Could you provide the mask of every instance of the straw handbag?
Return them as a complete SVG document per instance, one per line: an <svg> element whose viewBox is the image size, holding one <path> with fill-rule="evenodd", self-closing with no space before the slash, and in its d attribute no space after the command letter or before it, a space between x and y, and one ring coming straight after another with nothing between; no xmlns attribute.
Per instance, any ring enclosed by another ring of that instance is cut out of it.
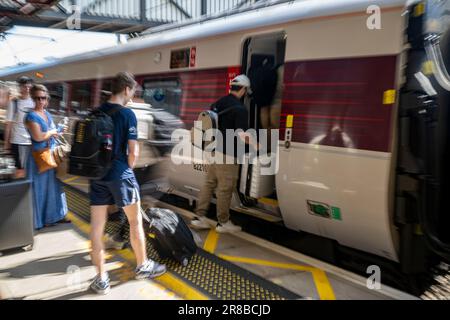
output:
<svg viewBox="0 0 450 320"><path fill-rule="evenodd" d="M63 136L62 135L55 138L55 140L57 145L53 151L53 157L55 161L58 166L67 158L71 150L71 146Z"/></svg>

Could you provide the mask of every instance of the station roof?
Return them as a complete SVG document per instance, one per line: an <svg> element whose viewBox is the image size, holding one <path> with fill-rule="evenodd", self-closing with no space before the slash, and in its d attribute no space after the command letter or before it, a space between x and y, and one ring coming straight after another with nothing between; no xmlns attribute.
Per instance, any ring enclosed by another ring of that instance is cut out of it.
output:
<svg viewBox="0 0 450 320"><path fill-rule="evenodd" d="M66 29L72 18L76 12L72 6L78 3L77 9L79 13L80 23L76 29L87 31L118 33L126 34L143 31L149 28L170 22L172 22L166 19L152 19L148 14L150 8L148 6L152 0L134 0L130 1L120 0L85 0L81 1L67 0L0 0L0 32L4 32L15 25Z"/></svg>
<svg viewBox="0 0 450 320"><path fill-rule="evenodd" d="M79 29L85 31L107 32L127 34L136 34L153 27L165 24L195 19L204 16L217 14L263 2L277 2L273 0L0 0L0 32L4 32L15 25L66 29L68 25L69 19L74 17L74 13L79 13L80 21Z"/></svg>

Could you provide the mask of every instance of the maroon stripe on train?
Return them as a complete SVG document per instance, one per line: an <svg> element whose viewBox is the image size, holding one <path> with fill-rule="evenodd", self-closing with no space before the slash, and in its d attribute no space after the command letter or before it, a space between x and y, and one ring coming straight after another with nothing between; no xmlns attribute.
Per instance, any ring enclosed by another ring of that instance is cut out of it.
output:
<svg viewBox="0 0 450 320"><path fill-rule="evenodd" d="M187 71L152 75L139 77L140 84L145 80L150 80L173 79L178 78L180 81L182 92L180 111L180 116L184 123L186 128L190 129L193 125L193 122L197 119L200 112L208 109L211 104L226 94L227 94L227 84L228 68L218 68L218 69Z"/></svg>
<svg viewBox="0 0 450 320"><path fill-rule="evenodd" d="M292 140L296 142L386 152L390 152L392 135L393 104L383 105L383 95L385 90L395 89L396 56L382 56L380 57L355 58L315 61L291 62L285 64L285 90L283 98L280 139L284 139L284 131L287 115L294 114L294 123Z"/></svg>

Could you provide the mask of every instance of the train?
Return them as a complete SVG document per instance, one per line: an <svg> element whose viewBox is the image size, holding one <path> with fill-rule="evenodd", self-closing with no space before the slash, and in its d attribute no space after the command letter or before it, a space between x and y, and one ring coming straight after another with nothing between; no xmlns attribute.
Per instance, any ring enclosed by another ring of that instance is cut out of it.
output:
<svg viewBox="0 0 450 320"><path fill-rule="evenodd" d="M46 85L52 93L50 110L58 115L81 116L101 102L103 93L109 90L112 78L117 72L128 71L134 74L142 89L139 101L168 112L183 121L187 133L200 113L229 91L230 79L239 74L246 74L264 56L272 66L283 65L284 71L278 145L274 153L278 171L268 176L243 165L240 180L232 202L233 210L271 221L280 222L288 229L315 235L334 243L394 262L406 275L425 271L432 255L449 262L450 220L446 203L449 190L449 114L448 110L450 85L449 66L450 4L445 1L367 0L312 0L308 1L291 1L214 19L209 18L161 28L117 46L36 65L14 67L0 72L0 79L11 81L24 74ZM167 166L170 192L194 202L198 195L207 168L194 160L177 166L173 161ZM258 108L251 97L244 101L249 111L249 128L260 129Z"/></svg>

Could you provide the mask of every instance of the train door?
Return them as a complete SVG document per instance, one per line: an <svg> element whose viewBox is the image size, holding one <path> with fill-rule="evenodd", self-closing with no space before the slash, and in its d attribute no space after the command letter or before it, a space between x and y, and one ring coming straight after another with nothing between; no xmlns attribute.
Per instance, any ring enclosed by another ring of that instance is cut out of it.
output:
<svg viewBox="0 0 450 320"><path fill-rule="evenodd" d="M276 160L278 141L274 144L269 143L271 135L268 130L273 131L273 136L277 141L275 132L279 127L279 120L281 108L281 100L283 84L283 73L286 43L286 35L283 31L253 36L244 41L242 67L252 83L252 94L246 98L245 104L249 110L249 127L256 130L260 141L265 141L262 152L270 154ZM271 214L279 216L279 211L276 200L275 175L262 172L260 163L250 164L246 163L241 166L240 180L238 184L238 189L241 202L246 206L264 210ZM266 135L265 140L261 135ZM273 144L275 150L271 150ZM264 129L268 131L259 130Z"/></svg>

